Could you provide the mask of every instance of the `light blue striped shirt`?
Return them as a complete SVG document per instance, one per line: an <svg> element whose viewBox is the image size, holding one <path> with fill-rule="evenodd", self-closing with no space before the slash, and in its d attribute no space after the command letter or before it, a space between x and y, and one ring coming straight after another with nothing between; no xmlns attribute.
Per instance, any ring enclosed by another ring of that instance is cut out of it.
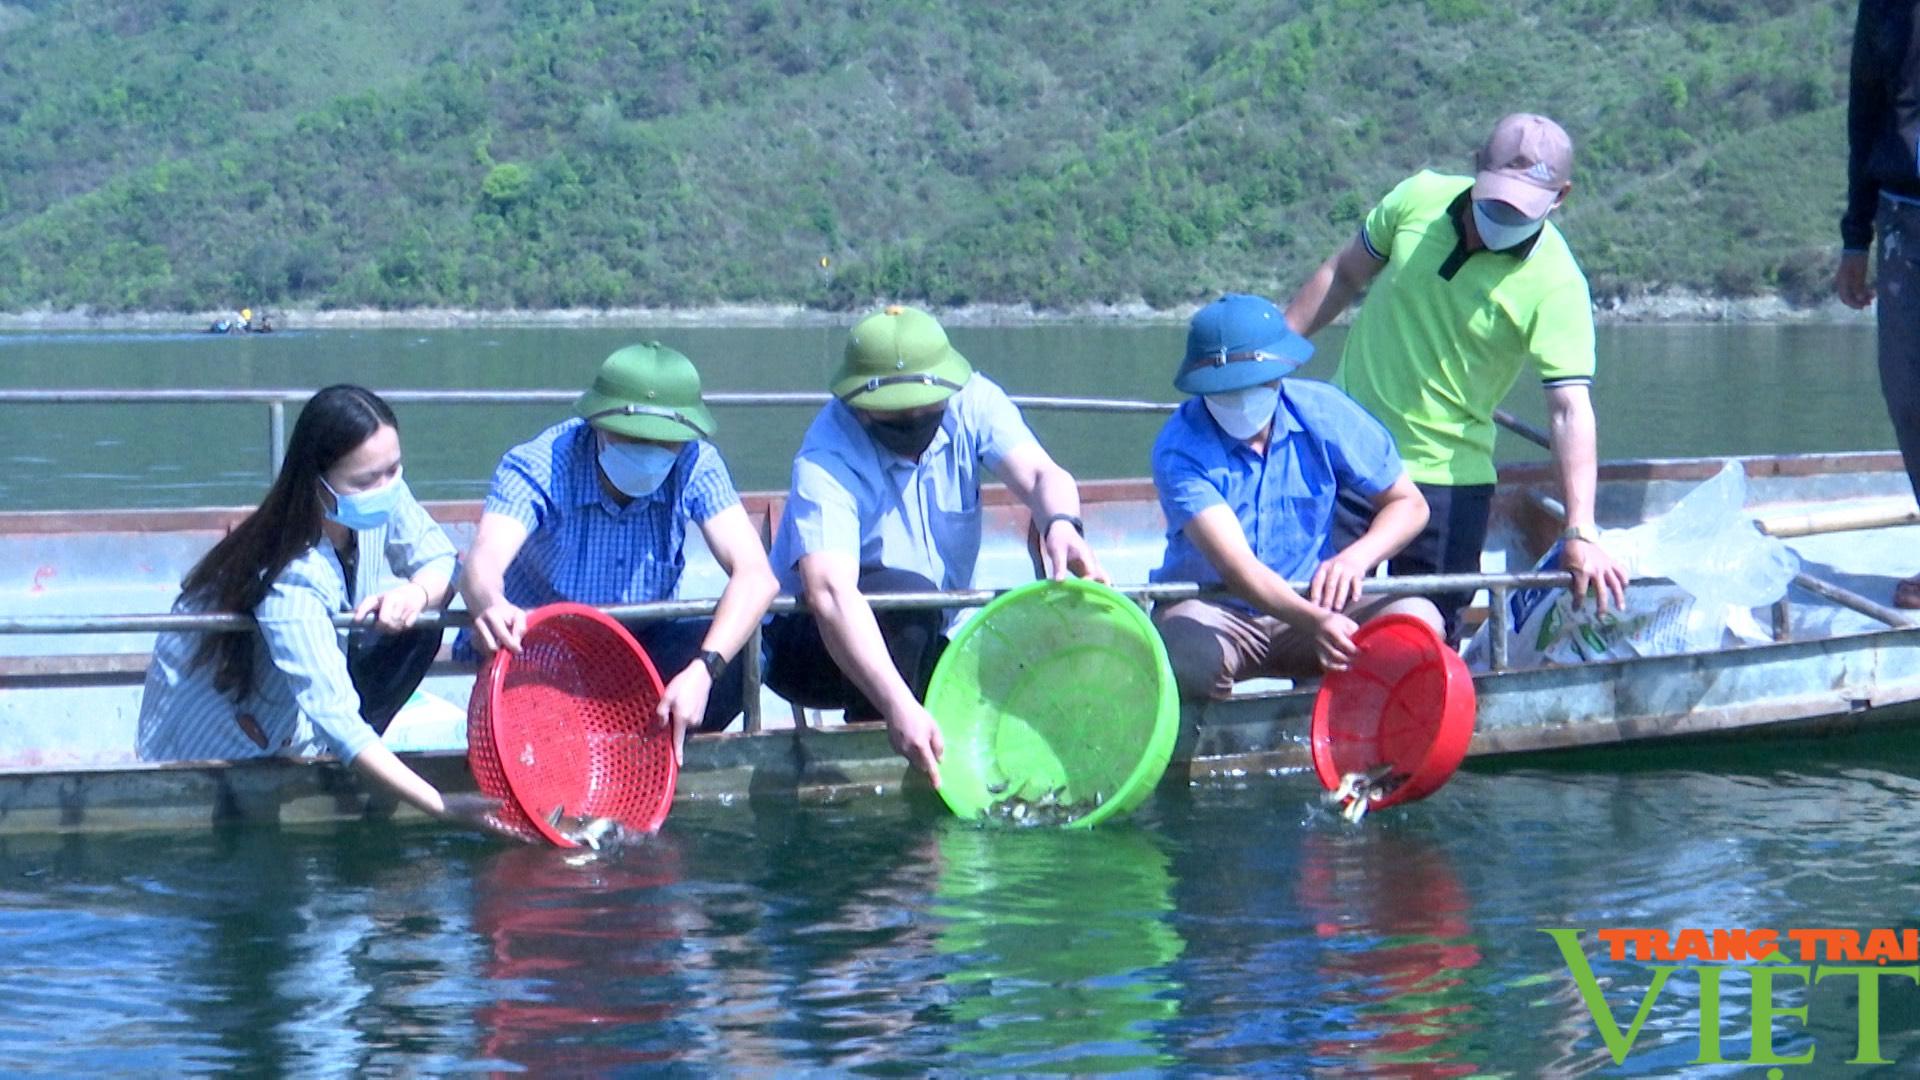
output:
<svg viewBox="0 0 1920 1080"><path fill-rule="evenodd" d="M511 449L497 467L483 512L506 515L527 527L528 537L503 576L504 595L524 610L562 601L599 605L641 603L674 598L685 566L684 545L688 520L699 526L740 501L720 453L709 443L697 440L685 444L663 484L651 494L630 499L624 506L601 484L596 435L582 419L570 419ZM470 662L477 658L467 630L455 640L454 658Z"/></svg>
<svg viewBox="0 0 1920 1080"><path fill-rule="evenodd" d="M192 664L203 634L171 633L159 635L146 679L139 720L137 754L143 761L226 760L280 755L309 756L330 753L349 762L378 737L360 715L360 704L346 665L347 632L333 628L332 615L351 611L357 599L331 542L326 537L290 562L253 613L259 624L254 665L255 687L239 701L215 689L213 665ZM393 574L408 579L429 569L438 580L450 581L456 568L453 543L408 491L404 491L387 525L355 534L361 552L382 551ZM196 601L184 595L174 604L174 612L199 611ZM249 717L266 742L259 743L245 731L243 717Z"/></svg>
<svg viewBox="0 0 1920 1080"><path fill-rule="evenodd" d="M946 589L971 588L981 540L981 468L997 471L1007 452L1037 441L1018 410L999 386L977 372L950 399L940 428L919 460L909 461L879 446L860 424L853 410L837 400L828 403L807 431L792 472L792 483L772 551L772 564L785 593L802 593L797 564L803 555L833 551L856 557L862 572L884 568L915 573Z"/></svg>

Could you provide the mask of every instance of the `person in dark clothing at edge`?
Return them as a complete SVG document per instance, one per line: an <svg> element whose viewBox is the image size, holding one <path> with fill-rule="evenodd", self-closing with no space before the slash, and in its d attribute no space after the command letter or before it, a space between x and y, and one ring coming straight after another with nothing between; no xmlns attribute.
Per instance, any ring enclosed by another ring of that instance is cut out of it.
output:
<svg viewBox="0 0 1920 1080"><path fill-rule="evenodd" d="M1877 288L1878 361L1883 394L1911 484L1920 498L1920 295L1920 136L1920 28L1916 27L1917 0L1862 0L1859 7L1852 53L1848 118L1848 194L1840 225L1843 247L1835 279L1835 293L1847 305L1861 310L1874 303ZM1892 600L1899 608L1920 609L1919 572L1897 583ZM1879 260L1870 284L1867 259L1877 230L1880 241Z"/></svg>

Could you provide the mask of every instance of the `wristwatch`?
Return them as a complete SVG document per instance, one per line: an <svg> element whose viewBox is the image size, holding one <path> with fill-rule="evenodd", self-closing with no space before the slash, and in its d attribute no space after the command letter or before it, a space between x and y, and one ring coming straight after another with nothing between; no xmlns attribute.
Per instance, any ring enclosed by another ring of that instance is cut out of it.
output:
<svg viewBox="0 0 1920 1080"><path fill-rule="evenodd" d="M721 653L711 650L705 650L698 653L698 658L706 668L712 680L717 681L728 662Z"/></svg>
<svg viewBox="0 0 1920 1080"><path fill-rule="evenodd" d="M1590 527L1578 525L1569 525L1562 531L1561 540L1570 542L1577 540L1595 544L1599 544L1599 537L1597 531Z"/></svg>
<svg viewBox="0 0 1920 1080"><path fill-rule="evenodd" d="M1064 521L1068 523L1083 537L1085 536L1085 526L1081 518L1068 514L1060 513L1049 516L1042 524L1039 531L1043 538L1055 522Z"/></svg>

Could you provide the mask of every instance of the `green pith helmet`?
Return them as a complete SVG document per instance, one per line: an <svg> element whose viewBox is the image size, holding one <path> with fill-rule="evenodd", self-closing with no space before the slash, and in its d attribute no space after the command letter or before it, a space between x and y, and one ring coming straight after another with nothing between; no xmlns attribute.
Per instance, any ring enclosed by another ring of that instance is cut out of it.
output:
<svg viewBox="0 0 1920 1080"><path fill-rule="evenodd" d="M602 431L629 437L674 442L711 437L716 427L712 416L702 400L699 376L691 361L682 353L654 341L620 348L605 359L599 368L592 387L575 402L575 413Z"/></svg>
<svg viewBox="0 0 1920 1080"><path fill-rule="evenodd" d="M939 403L961 389L974 372L967 360L952 347L943 328L933 316L912 307L892 306L864 319L852 329L841 363L831 382L832 393L847 405L878 411L901 411Z"/></svg>

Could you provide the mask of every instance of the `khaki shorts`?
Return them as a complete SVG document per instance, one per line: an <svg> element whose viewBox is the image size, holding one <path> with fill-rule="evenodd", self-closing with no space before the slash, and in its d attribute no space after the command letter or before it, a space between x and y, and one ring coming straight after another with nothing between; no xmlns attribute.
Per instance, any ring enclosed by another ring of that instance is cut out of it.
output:
<svg viewBox="0 0 1920 1080"><path fill-rule="evenodd" d="M1191 599L1156 607L1152 617L1164 640L1182 697L1222 699L1229 697L1236 682L1253 678L1318 678L1322 673L1313 634L1295 629L1278 618L1205 600ZM1388 613L1409 613L1438 625L1438 611L1426 599L1376 597L1362 600L1346 613L1358 624Z"/></svg>

